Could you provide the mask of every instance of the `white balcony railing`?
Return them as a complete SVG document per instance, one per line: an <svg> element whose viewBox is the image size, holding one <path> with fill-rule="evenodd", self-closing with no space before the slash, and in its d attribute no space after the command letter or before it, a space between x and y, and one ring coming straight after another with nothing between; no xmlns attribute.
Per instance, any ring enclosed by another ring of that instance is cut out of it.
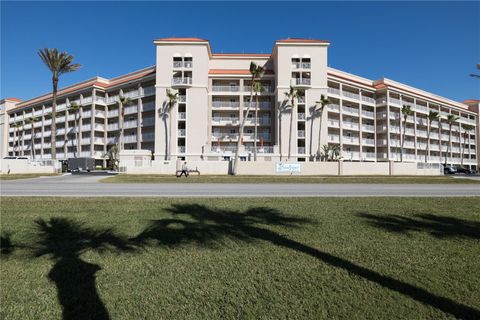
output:
<svg viewBox="0 0 480 320"><path fill-rule="evenodd" d="M155 110L155 102L153 101L145 103L142 106L142 111L147 112L145 111L150 111Z"/></svg>
<svg viewBox="0 0 480 320"><path fill-rule="evenodd" d="M240 90L240 86L236 85L213 85L212 88L213 91L218 92L239 92Z"/></svg>
<svg viewBox="0 0 480 320"><path fill-rule="evenodd" d="M358 100L360 99L360 95L356 93L354 93L347 91L342 91L342 95L345 97L353 99Z"/></svg>
<svg viewBox="0 0 480 320"><path fill-rule="evenodd" d="M340 110L340 106L335 104L328 104L328 110L330 111L339 112Z"/></svg>
<svg viewBox="0 0 480 320"><path fill-rule="evenodd" d="M335 95L340 96L340 90L335 88L328 88L327 92L332 95Z"/></svg>
<svg viewBox="0 0 480 320"><path fill-rule="evenodd" d="M186 135L186 129L178 129L178 136L181 137L185 137Z"/></svg>
<svg viewBox="0 0 480 320"><path fill-rule="evenodd" d="M176 86L181 85L191 85L192 83L192 78L190 77L182 77L184 78L178 77L174 77L172 80L172 85Z"/></svg>
<svg viewBox="0 0 480 320"><path fill-rule="evenodd" d="M220 101L216 100L218 101L212 101L212 107L217 108L239 108L240 104L239 101Z"/></svg>
<svg viewBox="0 0 480 320"><path fill-rule="evenodd" d="M343 106L342 108L343 112L349 113L352 114L359 115L359 109L346 106Z"/></svg>
<svg viewBox="0 0 480 320"><path fill-rule="evenodd" d="M128 135L124 137L124 142L127 143L136 143L137 141L137 136L135 135Z"/></svg>
<svg viewBox="0 0 480 320"><path fill-rule="evenodd" d="M375 99L367 96L363 96L362 95L361 100L368 103L375 104L376 100L375 102Z"/></svg>
<svg viewBox="0 0 480 320"><path fill-rule="evenodd" d="M117 109L111 109L113 110L109 110L107 114L109 118L110 117L115 117L119 116L119 110Z"/></svg>

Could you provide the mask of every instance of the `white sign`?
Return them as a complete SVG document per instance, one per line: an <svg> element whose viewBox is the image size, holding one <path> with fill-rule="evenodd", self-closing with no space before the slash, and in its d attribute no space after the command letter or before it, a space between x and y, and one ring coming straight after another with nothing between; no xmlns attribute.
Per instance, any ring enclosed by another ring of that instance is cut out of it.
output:
<svg viewBox="0 0 480 320"><path fill-rule="evenodd" d="M301 165L298 163L277 163L276 166L276 172L279 173L300 173L301 171Z"/></svg>

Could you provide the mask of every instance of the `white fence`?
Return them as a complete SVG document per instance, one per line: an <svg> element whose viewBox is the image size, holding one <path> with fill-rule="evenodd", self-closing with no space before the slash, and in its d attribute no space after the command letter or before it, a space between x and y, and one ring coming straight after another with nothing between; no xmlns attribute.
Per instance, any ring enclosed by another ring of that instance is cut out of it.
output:
<svg viewBox="0 0 480 320"><path fill-rule="evenodd" d="M27 159L0 159L1 164L0 169L1 174L18 174L41 173L55 173L55 169L53 165L48 165L42 162L31 161Z"/></svg>

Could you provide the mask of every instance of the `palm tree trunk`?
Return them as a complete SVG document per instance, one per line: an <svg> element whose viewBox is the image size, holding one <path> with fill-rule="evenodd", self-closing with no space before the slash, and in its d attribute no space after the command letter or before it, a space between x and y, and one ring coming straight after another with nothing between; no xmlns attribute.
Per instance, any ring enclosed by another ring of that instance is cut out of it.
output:
<svg viewBox="0 0 480 320"><path fill-rule="evenodd" d="M33 120L31 124L32 126L32 135L31 142L32 150L31 148L32 152L32 158L34 161L35 157L35 140L34 142L35 138L34 138L35 136L34 123Z"/></svg>
<svg viewBox="0 0 480 320"><path fill-rule="evenodd" d="M321 128L322 114L323 108L318 111L320 111L319 116L319 131L318 142L318 146L317 148L318 150L319 155L321 151L321 132L322 126Z"/></svg>
<svg viewBox="0 0 480 320"><path fill-rule="evenodd" d="M405 139L406 127L406 119L404 119L403 129L403 133L401 139L402 140L401 143L401 162L403 162L403 151Z"/></svg>
<svg viewBox="0 0 480 320"><path fill-rule="evenodd" d="M255 113L255 117L254 136L254 161L257 161L257 141L258 123L258 115L259 101L258 92L256 95L256 102Z"/></svg>
<svg viewBox="0 0 480 320"><path fill-rule="evenodd" d="M282 126L282 110L279 110L279 124L278 128L279 142L279 147L280 159L280 163L282 160Z"/></svg>
<svg viewBox="0 0 480 320"><path fill-rule="evenodd" d="M289 137L288 156L288 160L292 159L291 158L291 147L292 143L293 127L293 123L294 109L295 111L294 104L294 98L292 98L291 103L291 114L289 128Z"/></svg>
<svg viewBox="0 0 480 320"><path fill-rule="evenodd" d="M171 139L172 135L172 123L171 114L171 110L170 107L167 115L169 120L169 126L168 143L168 160L171 160L171 147L172 143Z"/></svg>
<svg viewBox="0 0 480 320"><path fill-rule="evenodd" d="M164 114L163 118L165 134L165 160L168 160L168 148L169 148L168 144L169 138L168 140L168 135L167 120L165 115Z"/></svg>
<svg viewBox="0 0 480 320"><path fill-rule="evenodd" d="M445 153L445 167L447 164L447 158L450 150L451 138L451 125L449 125L449 141L447 147L447 149Z"/></svg>
<svg viewBox="0 0 480 320"><path fill-rule="evenodd" d="M252 105L253 97L253 91L255 77L252 74L251 85L251 89L250 96L249 105L243 118L239 130L239 137L237 143L237 147L235 152L233 170L233 175L237 175L238 171L239 151L240 151L241 143L243 139L243 134L245 123Z"/></svg>
<svg viewBox="0 0 480 320"><path fill-rule="evenodd" d="M427 142L425 152L425 163L429 162L428 161L429 146L430 142L430 135L431 131L430 133L431 127L431 122L430 120L427 130Z"/></svg>
<svg viewBox="0 0 480 320"><path fill-rule="evenodd" d="M51 132L51 158L52 160L56 160L56 109L57 105L56 100L57 97L58 79L54 78L52 80L53 84L52 103L52 110L51 117L52 115Z"/></svg>
<svg viewBox="0 0 480 320"><path fill-rule="evenodd" d="M309 152L311 160L314 160L315 158L314 154L313 156L313 150L312 152L313 146L313 128L315 112L312 112L311 116L311 120L310 124L311 128L310 130L310 134L309 141L310 139L309 148Z"/></svg>
<svg viewBox="0 0 480 320"><path fill-rule="evenodd" d="M78 118L78 111L75 111L75 119L74 123L75 127L75 136L76 144L75 148L74 156L76 159L78 155L79 145L79 137Z"/></svg>

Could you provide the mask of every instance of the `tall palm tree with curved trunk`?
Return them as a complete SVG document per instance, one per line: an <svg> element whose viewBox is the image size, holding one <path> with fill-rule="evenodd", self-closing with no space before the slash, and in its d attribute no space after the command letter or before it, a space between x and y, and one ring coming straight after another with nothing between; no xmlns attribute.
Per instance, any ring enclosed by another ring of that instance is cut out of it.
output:
<svg viewBox="0 0 480 320"><path fill-rule="evenodd" d="M450 151L451 142L452 132L452 127L455 122L459 119L459 117L452 114L449 114L447 117L447 123L449 127L449 141L447 146L447 150L445 154L445 160L444 162L445 166L447 165L448 155Z"/></svg>
<svg viewBox="0 0 480 320"><path fill-rule="evenodd" d="M431 110L430 109L428 116L427 115L428 120L427 137L427 142L425 154L425 162L426 164L428 160L429 146L430 142L431 128L433 121L438 121L439 119L439 113L435 111Z"/></svg>
<svg viewBox="0 0 480 320"><path fill-rule="evenodd" d="M472 125L466 124L462 124L462 126L461 126L464 131L463 138L462 152L461 161L461 165L463 166L466 139L466 138L468 134L468 139L469 149L470 151L470 136L469 132L473 130L475 127Z"/></svg>
<svg viewBox="0 0 480 320"><path fill-rule="evenodd" d="M17 122L13 124L14 130L13 150L13 156L17 155L15 154L18 150L18 148L20 144L20 139L19 132L20 124Z"/></svg>
<svg viewBox="0 0 480 320"><path fill-rule="evenodd" d="M29 118L25 120L25 124L30 124L31 126L31 140L30 138L31 144L31 153L32 159L35 159L35 148L34 144L35 134L35 129L34 124L36 121L37 120L36 117L29 117Z"/></svg>
<svg viewBox="0 0 480 320"><path fill-rule="evenodd" d="M76 143L74 157L79 157L79 152L80 148L79 147L80 143L79 138L79 131L80 131L78 126L79 124L79 115L80 107L77 103L73 102L70 105L69 110L74 113L74 120L75 140L74 140Z"/></svg>
<svg viewBox="0 0 480 320"><path fill-rule="evenodd" d="M254 89L255 82L263 75L264 71L264 67L258 65L254 62L250 62L250 68L249 68L251 76L251 86L249 104L245 113L242 121L239 128L239 135L236 148L234 159L233 171L233 175L236 175L238 171L238 167L239 155L241 145L243 138L243 133L245 125L246 120L248 117L250 110L252 106Z"/></svg>
<svg viewBox="0 0 480 320"><path fill-rule="evenodd" d="M119 129L118 140L119 148L118 152L119 152L124 149L124 122L125 116L124 118L125 112L125 107L131 104L132 103L131 99L127 98L123 96L120 96L118 102L120 119L119 120Z"/></svg>
<svg viewBox="0 0 480 320"><path fill-rule="evenodd" d="M56 160L56 134L55 136L56 128L56 101L57 97L58 85L60 75L67 73L72 72L78 69L81 65L73 62L74 57L66 52L59 52L57 48L49 49L50 48L39 49L38 54L41 59L46 66L52 73L52 84L53 88L52 95L52 117L51 132L53 133L51 137L51 156L52 160Z"/></svg>
<svg viewBox="0 0 480 320"><path fill-rule="evenodd" d="M166 89L166 94L168 102L164 106L162 113L162 118L164 122L165 134L165 160L170 160L171 152L171 141L170 141L172 133L172 122L170 113L175 104L178 100L178 92L175 92L169 89ZM167 126L167 117L169 121L168 129Z"/></svg>
<svg viewBox="0 0 480 320"><path fill-rule="evenodd" d="M267 90L265 88L260 82L255 82L253 85L253 89L255 93L256 100L255 115L254 138L254 161L257 161L257 148L258 128L258 119L259 99L259 95Z"/></svg>
<svg viewBox="0 0 480 320"><path fill-rule="evenodd" d="M290 116L289 131L289 135L288 154L287 159L290 160L291 158L291 151L293 132L293 118L296 107L295 101L297 100L300 95L301 97L304 92L303 90L300 90L290 86L289 91L285 93L285 96L288 101L289 99L290 105Z"/></svg>
<svg viewBox="0 0 480 320"><path fill-rule="evenodd" d="M329 101L328 97L327 97L322 94L319 101L316 102L316 105L319 106L317 109L318 110L319 126L318 140L317 153L320 158L321 152L321 131L322 127L321 126L322 118L322 114L324 109L326 105L328 105L330 101ZM312 121L313 123L313 118Z"/></svg>
<svg viewBox="0 0 480 320"><path fill-rule="evenodd" d="M401 162L403 162L403 155L405 138L406 130L406 124L408 117L413 115L413 111L409 105L403 105L402 110L401 108L401 113L403 116L403 131L401 145Z"/></svg>

